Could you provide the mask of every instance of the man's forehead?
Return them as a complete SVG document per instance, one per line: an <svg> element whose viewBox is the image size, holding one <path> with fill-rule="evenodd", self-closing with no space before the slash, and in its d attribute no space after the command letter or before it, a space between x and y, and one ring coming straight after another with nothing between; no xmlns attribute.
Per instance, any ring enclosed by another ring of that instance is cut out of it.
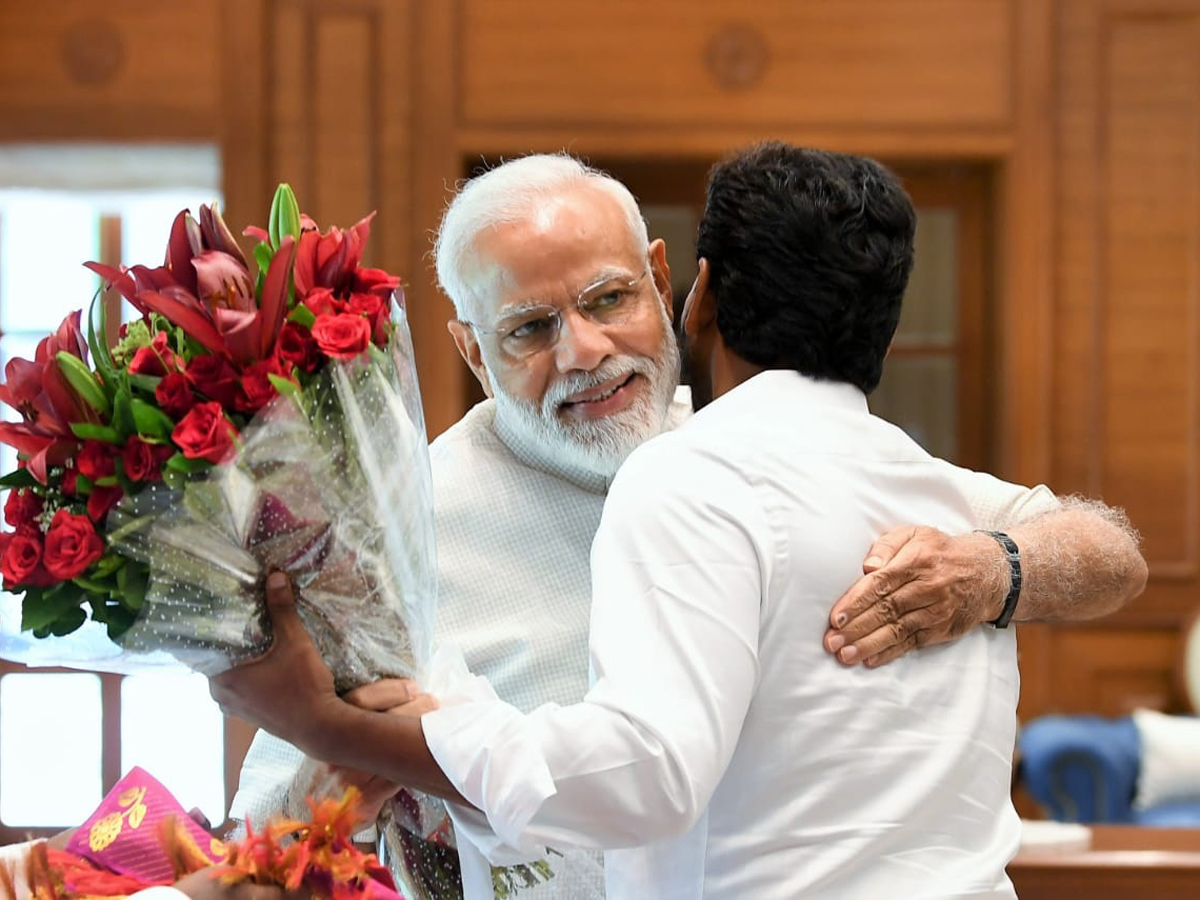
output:
<svg viewBox="0 0 1200 900"><path fill-rule="evenodd" d="M483 283L493 309L508 305L557 299L565 292L574 295L595 284L609 279L637 276L645 265L643 249L632 231L622 208L612 197L598 192L589 192L588 196L575 198L578 202L554 203L521 220L497 224L479 236L475 246L482 261L489 263ZM607 204L590 202L598 193Z"/></svg>

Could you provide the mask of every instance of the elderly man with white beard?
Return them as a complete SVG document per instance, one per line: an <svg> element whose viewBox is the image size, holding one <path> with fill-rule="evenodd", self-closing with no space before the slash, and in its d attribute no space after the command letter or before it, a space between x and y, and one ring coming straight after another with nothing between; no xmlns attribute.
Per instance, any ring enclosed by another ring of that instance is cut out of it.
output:
<svg viewBox="0 0 1200 900"><path fill-rule="evenodd" d="M670 321L671 291L663 241L650 241L635 200L622 184L565 156L530 156L504 164L467 183L446 211L436 246L438 277L458 316L448 325L456 345L489 397L431 444L440 584L437 640L459 646L472 672L488 677L499 696L526 713L545 703L576 703L588 688L589 554L608 486L621 462L635 447L686 419L691 409L686 390L675 391L679 360ZM848 663L856 658L880 662L910 647L951 639L998 617L1011 583L1004 547L987 534L950 535L918 530L911 537L878 544L865 555L896 556L894 562L850 591L848 622L826 636L826 647ZM1025 489L962 470L962 490L972 501L976 528L1007 531L1020 545L1026 575L1017 620L1085 618L1109 612L1139 592L1145 573L1135 539L1118 516L1100 505L1060 504L1046 488ZM250 752L232 815L261 821L265 813L299 803L313 787L312 772L295 773L300 754L261 732ZM598 857L575 851L549 860L555 877L519 893L528 898L604 896ZM382 710L409 700L408 688L383 683L359 702ZM361 773L338 772L381 804L395 786Z"/></svg>

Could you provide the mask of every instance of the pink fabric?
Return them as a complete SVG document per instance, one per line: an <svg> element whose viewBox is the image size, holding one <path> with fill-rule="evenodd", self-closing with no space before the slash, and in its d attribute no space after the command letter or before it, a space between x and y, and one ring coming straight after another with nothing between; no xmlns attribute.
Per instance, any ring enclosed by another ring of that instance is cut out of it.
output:
<svg viewBox="0 0 1200 900"><path fill-rule="evenodd" d="M166 788L141 768L135 766L118 783L76 832L66 849L110 870L136 878L148 884L170 883L175 879L172 865L162 845L160 822L172 815L203 855L213 864L222 860L223 846L190 817Z"/></svg>

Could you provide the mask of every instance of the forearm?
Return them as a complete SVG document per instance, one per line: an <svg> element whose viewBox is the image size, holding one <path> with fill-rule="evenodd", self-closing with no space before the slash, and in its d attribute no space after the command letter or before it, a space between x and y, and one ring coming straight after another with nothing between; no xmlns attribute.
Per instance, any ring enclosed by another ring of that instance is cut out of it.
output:
<svg viewBox="0 0 1200 900"><path fill-rule="evenodd" d="M694 739L699 730L691 728L684 739L673 725L651 729L630 715L610 691L606 700L563 707L546 706L527 716L502 703L468 703L426 718L425 731L429 746L465 796L486 813L491 830L508 846L526 852L540 846L574 846L603 849L651 843L686 831L702 812L723 768L717 747L727 743L717 735L713 745Z"/></svg>
<svg viewBox="0 0 1200 900"><path fill-rule="evenodd" d="M467 803L443 772L430 752L418 717L396 716L361 708L339 701L321 716L319 727L315 727L297 744L310 755L332 764L360 769L431 795L457 803Z"/></svg>
<svg viewBox="0 0 1200 900"><path fill-rule="evenodd" d="M1139 538L1122 511L1095 501L1067 497L1061 508L1041 514L1007 530L1021 550L1023 584L1013 620L1025 622L1063 622L1087 620L1113 612L1138 595L1146 586L1147 568L1139 549ZM1007 573L1007 562L997 548L996 564L1000 572Z"/></svg>

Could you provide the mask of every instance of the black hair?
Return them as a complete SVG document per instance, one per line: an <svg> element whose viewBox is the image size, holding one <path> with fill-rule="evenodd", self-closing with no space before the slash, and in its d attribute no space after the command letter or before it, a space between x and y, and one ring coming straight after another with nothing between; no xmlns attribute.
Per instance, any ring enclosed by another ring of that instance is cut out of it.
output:
<svg viewBox="0 0 1200 900"><path fill-rule="evenodd" d="M883 361L899 320L901 302L912 266L916 219L912 203L895 176L879 163L866 158L796 147L778 141L759 144L716 165L710 174L705 211L698 231L697 256L708 260L720 334L728 348L750 363L769 369L793 369L813 378L847 382L870 394L879 384Z"/></svg>

